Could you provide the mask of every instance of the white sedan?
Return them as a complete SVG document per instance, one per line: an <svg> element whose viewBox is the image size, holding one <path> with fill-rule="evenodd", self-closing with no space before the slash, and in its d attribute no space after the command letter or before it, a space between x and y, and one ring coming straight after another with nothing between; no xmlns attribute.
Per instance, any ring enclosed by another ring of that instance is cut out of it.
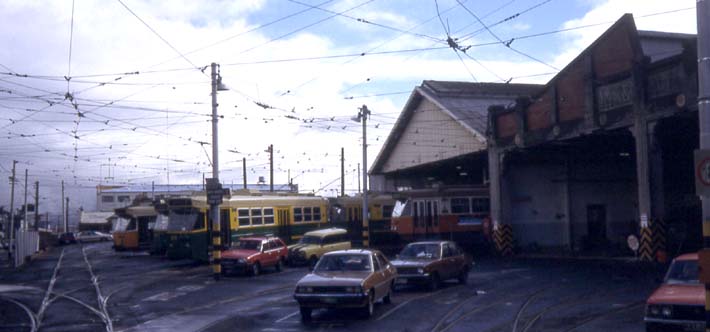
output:
<svg viewBox="0 0 710 332"><path fill-rule="evenodd" d="M76 240L81 243L88 242L111 241L113 238L111 234L102 233L97 231L82 231L75 234Z"/></svg>

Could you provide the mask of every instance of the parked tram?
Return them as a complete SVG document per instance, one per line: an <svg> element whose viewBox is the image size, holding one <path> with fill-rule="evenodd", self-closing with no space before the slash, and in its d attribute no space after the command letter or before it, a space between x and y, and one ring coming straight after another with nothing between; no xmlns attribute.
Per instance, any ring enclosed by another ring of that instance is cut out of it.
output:
<svg viewBox="0 0 710 332"><path fill-rule="evenodd" d="M273 234L290 243L297 241L304 233L318 228L329 227L328 203L325 198L315 196L295 195L269 195L245 193L236 193L220 205L220 225L223 244L227 246L233 241L243 236ZM204 196L194 196L189 198L176 198L168 200L168 223L166 229L167 243L166 254L170 259L189 258L200 261L208 261L208 229L207 224L209 207Z"/></svg>
<svg viewBox="0 0 710 332"><path fill-rule="evenodd" d="M372 195L368 197L368 204L369 218L368 222L370 245L375 246L379 246L399 243L397 233L391 230L391 219L392 211L396 201L391 195ZM332 221L335 226L348 229L351 239L356 246L362 245L363 236L362 215L362 196L347 196L335 198L330 201L331 207Z"/></svg>
<svg viewBox="0 0 710 332"><path fill-rule="evenodd" d="M402 192L394 209L390 228L398 234L403 241L414 241L428 239L445 239L455 241L463 245L475 245L489 240L491 230L489 193L486 186L475 187L415 190Z"/></svg>
<svg viewBox="0 0 710 332"><path fill-rule="evenodd" d="M118 217L115 221L113 227L113 233L114 249L118 251L148 249L151 247L153 240L153 229L158 219L165 217L158 213L152 204L144 203L143 204L116 209L115 213Z"/></svg>

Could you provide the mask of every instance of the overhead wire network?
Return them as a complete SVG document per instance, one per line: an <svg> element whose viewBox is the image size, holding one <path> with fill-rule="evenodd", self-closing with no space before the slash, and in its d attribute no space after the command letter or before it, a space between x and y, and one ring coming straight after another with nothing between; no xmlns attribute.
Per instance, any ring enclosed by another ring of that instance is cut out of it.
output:
<svg viewBox="0 0 710 332"><path fill-rule="evenodd" d="M113 99L99 100L97 99L85 98L84 104L78 104L80 108L88 108L93 107L90 105L98 106L109 103L111 104L106 107L117 108L125 107L123 109L131 109L131 106L126 106L120 105L120 102L110 102L118 99ZM140 119L137 117L133 118L128 118L122 119L127 122L122 123L118 120L115 121L106 119L108 122L116 127L112 129L117 131L124 130L130 131L132 128L136 128L136 126L130 126ZM39 97L34 99L39 103L46 103L47 101L54 102L56 106L62 103L49 99L53 97L52 91L46 90L44 96L28 96L25 98ZM310 124L306 124L312 126L317 130L323 130L323 128L316 127L319 123L324 124L330 120L322 119L314 119L307 116L303 116L302 119L298 119L293 121L300 121L303 123L307 123L302 120L311 120ZM81 117L82 124L96 123L97 124L103 123L102 119L105 119L98 116L93 116L89 117ZM341 124L347 128L343 130L350 130L357 126L349 123L347 118L340 118L331 122ZM12 134L7 135L23 139L40 137L38 136L34 136L28 137L35 134L29 134L22 138L22 134L16 132ZM7 71L8 76L18 77L17 73L4 65L1 66ZM165 134L165 131L156 130L155 132L150 132L146 129L146 136ZM72 84L84 83L85 84L101 84L101 81L91 81L81 82L75 79ZM72 114L76 115L77 113L68 112L71 110L72 104L66 103L62 105L62 108L67 109L67 114ZM101 86L118 85L129 85L131 82L120 82L120 80L115 82L117 84L106 83ZM190 117L194 116L199 118L205 115L197 112L193 112L185 111L187 112L196 114L182 114ZM159 112L162 110L155 108L157 109L147 110L152 107L141 107L146 109L145 112ZM184 69L175 68L170 71L187 70L193 70L196 68L182 68ZM285 113L291 111L290 107L282 107L282 111ZM382 120L382 126L394 124L390 121L389 123ZM409 91L396 91L393 93L402 93L400 94L412 93ZM77 148L78 151L88 151L92 146L87 146L84 150ZM533 38L532 34L531 37L521 36L516 39ZM161 127L154 127L151 125L145 125L145 128L159 128ZM38 143L37 148L41 149L43 145L45 147L43 143ZM61 82L61 77L53 77L51 78ZM494 44L501 44L501 41L507 41L503 38ZM57 132L58 135L67 135L66 131L63 133ZM87 76L84 78L97 77L101 77L99 76ZM120 126L115 126L114 121L120 124ZM101 149L100 145L95 147L97 150ZM569 31L572 29L564 29L564 31ZM134 85L142 85L142 83L137 83ZM343 128L341 127L331 126L334 128ZM348 92L352 90L349 89L343 92ZM145 83L147 87L152 85ZM47 99L43 101L39 99L42 98ZM224 117L230 117L226 113ZM357 56L353 55L353 58L358 58ZM315 170L318 168L311 168L311 170ZM149 121L153 119L145 118ZM158 82L148 82L151 83L160 83ZM549 73L540 73L546 75ZM549 34L556 33L554 32L550 32ZM199 84L199 82L195 82L195 84ZM82 101L78 97L77 100ZM157 69L155 73L159 72ZM489 25L490 28L493 25ZM55 94L54 97L58 97ZM265 103L263 104L267 105L269 104ZM140 107L136 107L137 110ZM19 108L17 111L21 111ZM97 129L96 132L100 132ZM42 108L38 108L38 110ZM38 119L37 123L39 123Z"/></svg>

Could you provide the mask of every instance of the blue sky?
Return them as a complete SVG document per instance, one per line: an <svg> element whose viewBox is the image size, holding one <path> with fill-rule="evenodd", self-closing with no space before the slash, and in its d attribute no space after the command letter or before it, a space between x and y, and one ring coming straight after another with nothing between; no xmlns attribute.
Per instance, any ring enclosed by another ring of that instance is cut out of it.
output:
<svg viewBox="0 0 710 332"><path fill-rule="evenodd" d="M496 1L416 0L252 0L230 1L87 0L37 1L9 0L0 3L0 84L0 136L7 139L0 148L0 171L7 175L13 160L19 160L18 170L30 169L30 181L39 180L49 210L57 210L59 181L64 179L81 204L92 209L95 184L198 183L210 169L207 153L210 139L209 77L198 69L214 62L221 64L221 75L231 91L219 92L221 178L224 182L242 183L241 159L247 157L250 182L268 174L266 146L275 144L276 183L286 183L288 171L303 190L333 196L338 188L340 147L346 149L346 185L350 194L357 186L356 166L360 159L360 125L349 120L364 103L373 111L369 136L369 158L372 163L412 89L424 80L501 81L544 83L624 13L633 12L641 29L695 33L694 0L500 0ZM516 39L509 45L529 57L517 54L498 42L494 36L484 29L471 37L471 33L481 28L474 14L489 26L506 18L514 17L490 28L502 40L581 26L591 27L526 39ZM446 29L466 53L459 56L446 43ZM0 186L0 205L7 205L9 191ZM333 56L369 52L366 56L338 57ZM335 15L351 8L346 17ZM273 62L306 58L311 60ZM320 10L307 7L322 4Z"/></svg>

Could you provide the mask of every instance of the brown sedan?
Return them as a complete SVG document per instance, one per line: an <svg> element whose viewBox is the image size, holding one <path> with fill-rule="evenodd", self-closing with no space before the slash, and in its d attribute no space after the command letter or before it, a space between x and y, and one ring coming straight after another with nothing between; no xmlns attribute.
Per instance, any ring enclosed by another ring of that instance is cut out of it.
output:
<svg viewBox="0 0 710 332"><path fill-rule="evenodd" d="M367 318L373 314L375 302L381 299L384 303L390 303L395 279L397 274L396 269L378 250L351 249L327 253L319 260L313 271L301 279L297 284L294 298L299 302L302 321L307 322L311 320L312 310L318 308L359 308Z"/></svg>
<svg viewBox="0 0 710 332"><path fill-rule="evenodd" d="M392 263L396 267L398 274L396 281L396 285L408 285L412 284L427 285L431 290L435 290L439 288L441 282L450 279L457 279L460 283L465 284L468 279L468 274L473 264L471 258L464 254L462 250L453 242L449 241L429 241L411 243L406 246Z"/></svg>

